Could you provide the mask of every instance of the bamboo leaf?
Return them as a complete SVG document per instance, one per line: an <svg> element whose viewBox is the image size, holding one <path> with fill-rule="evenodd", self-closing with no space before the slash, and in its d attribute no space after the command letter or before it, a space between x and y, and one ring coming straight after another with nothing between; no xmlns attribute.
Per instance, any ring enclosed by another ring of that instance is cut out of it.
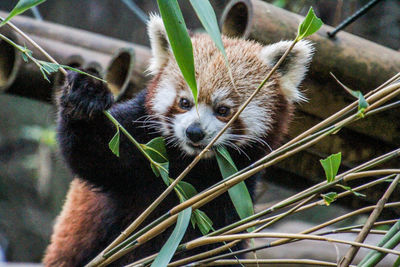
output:
<svg viewBox="0 0 400 267"><path fill-rule="evenodd" d="M181 71L183 76L190 88L194 97L196 106L197 104L198 93L195 75L195 71L192 44L177 0L157 0L159 8L165 27L171 47L177 63Z"/></svg>
<svg viewBox="0 0 400 267"><path fill-rule="evenodd" d="M200 228L199 229L203 235L207 234L212 228L213 223L211 219L202 211L198 209L193 212L191 218L191 222L194 229L196 225ZM183 202L196 195L197 194L197 190L190 184L186 182L182 181L180 181L176 186L175 188L174 188L181 202ZM174 180L170 178L170 183Z"/></svg>
<svg viewBox="0 0 400 267"><path fill-rule="evenodd" d="M211 219L207 216L205 212L202 211L197 209L197 210L194 211L192 216L191 219L194 228L196 224L203 235L204 235L208 234L211 229L212 231L212 227L213 223Z"/></svg>
<svg viewBox="0 0 400 267"><path fill-rule="evenodd" d="M361 92L360 91L356 91L351 89L340 81L333 73L330 73L332 77L336 80L336 82L340 85L351 95L358 99L358 110L362 117L364 111L369 105L368 103Z"/></svg>
<svg viewBox="0 0 400 267"><path fill-rule="evenodd" d="M298 29L298 33L296 39L298 41L313 34L318 31L323 24L322 20L316 16L312 7L310 7L310 8L307 15L301 24L299 25Z"/></svg>
<svg viewBox="0 0 400 267"><path fill-rule="evenodd" d="M190 2L197 15L203 26L217 47L221 52L226 60L227 58L226 53L223 45L220 31L218 25L217 19L214 11L209 1L207 0L197 1L199 0L190 0Z"/></svg>
<svg viewBox="0 0 400 267"><path fill-rule="evenodd" d="M241 219L245 218L254 214L254 210L252 200L248 190L245 183L243 181L228 190L229 195L238 214ZM238 171L234 163L227 150L223 147L218 147L216 151L216 156L218 165L222 175L224 179L232 175ZM248 231L252 231L254 229L249 227Z"/></svg>
<svg viewBox="0 0 400 267"><path fill-rule="evenodd" d="M158 137L153 139L143 146L144 149L153 160L159 163L162 163L168 161L168 158L166 150L165 141L162 137Z"/></svg>
<svg viewBox="0 0 400 267"><path fill-rule="evenodd" d="M20 0L9 14L5 20L0 24L0 27L4 25L11 19L15 16L20 14L31 8L40 4L46 1L47 0Z"/></svg>
<svg viewBox="0 0 400 267"><path fill-rule="evenodd" d="M120 136L120 132L119 127L117 127L117 131L116 133L110 141L109 143L109 147L112 152L118 157L119 157L119 152Z"/></svg>
<svg viewBox="0 0 400 267"><path fill-rule="evenodd" d="M323 199L326 205L327 206L328 206L334 201L337 199L337 195L339 195L335 192L330 192L326 194L322 194Z"/></svg>
<svg viewBox="0 0 400 267"><path fill-rule="evenodd" d="M325 159L321 159L320 162L325 172L327 180L328 183L333 182L337 174L341 161L341 152L338 152L340 153L330 155L330 156Z"/></svg>
<svg viewBox="0 0 400 267"><path fill-rule="evenodd" d="M222 54L231 79L233 84L233 78L226 53L224 47L221 36L216 16L214 11L209 1L207 0L200 1L196 0L190 0L191 4L203 26L215 44Z"/></svg>
<svg viewBox="0 0 400 267"><path fill-rule="evenodd" d="M185 233L189 223L191 216L192 211L191 207L190 207L179 213L176 225L171 235L166 242L155 259L151 266L154 267L167 266L174 254Z"/></svg>
<svg viewBox="0 0 400 267"><path fill-rule="evenodd" d="M341 185L342 184L337 184L337 186L338 186L348 191L349 191L353 194L358 197L364 197L365 199L366 195L355 191L351 188L352 187Z"/></svg>

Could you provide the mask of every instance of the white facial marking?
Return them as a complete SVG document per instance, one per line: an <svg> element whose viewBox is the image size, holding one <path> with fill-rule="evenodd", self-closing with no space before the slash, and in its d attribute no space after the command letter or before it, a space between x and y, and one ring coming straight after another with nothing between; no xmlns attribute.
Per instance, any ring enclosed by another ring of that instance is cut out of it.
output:
<svg viewBox="0 0 400 267"><path fill-rule="evenodd" d="M170 107L174 104L176 96L176 90L174 85L170 83L166 82L162 82L164 83L160 84L156 91L152 104L153 110L155 113L162 114L166 114Z"/></svg>
<svg viewBox="0 0 400 267"><path fill-rule="evenodd" d="M174 124L173 128L175 137L179 140L179 144L184 151L188 154L193 155L197 154L207 145L208 145L215 135L222 129L225 124L217 119L213 111L212 107L205 104L199 103L197 112L195 107L192 107L191 110L181 114L177 114L175 117ZM195 144L186 136L186 130L192 123L199 123L205 135L204 139ZM210 152L204 156L209 157L214 154ZM198 146L200 147L194 147L193 145Z"/></svg>
<svg viewBox="0 0 400 267"><path fill-rule="evenodd" d="M262 108L263 103L254 99L243 111L241 115L242 121L245 125L246 131L245 130L246 135L257 137L263 137L268 131L271 126L271 111L265 108Z"/></svg>

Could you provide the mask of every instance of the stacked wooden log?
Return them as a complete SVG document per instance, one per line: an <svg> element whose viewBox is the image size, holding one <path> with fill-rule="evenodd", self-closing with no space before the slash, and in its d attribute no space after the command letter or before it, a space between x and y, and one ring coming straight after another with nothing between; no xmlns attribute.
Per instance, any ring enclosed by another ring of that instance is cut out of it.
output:
<svg viewBox="0 0 400 267"><path fill-rule="evenodd" d="M111 90L119 98L129 98L136 92L142 89L147 79L145 73L150 56L149 48L82 30L76 29L53 23L39 21L23 16L13 18L13 23L32 38L61 64L93 70L97 72L106 79ZM63 78L60 74L50 76L51 84L44 80L37 66L32 63L25 64L19 52L3 41L0 44L0 91L8 93L32 98L43 101L50 102L54 86L58 85ZM1 32L18 44L28 43L9 28L3 26ZM27 48L33 51L33 57L48 61L37 49L27 44ZM0 16L6 17L8 13L0 12Z"/></svg>

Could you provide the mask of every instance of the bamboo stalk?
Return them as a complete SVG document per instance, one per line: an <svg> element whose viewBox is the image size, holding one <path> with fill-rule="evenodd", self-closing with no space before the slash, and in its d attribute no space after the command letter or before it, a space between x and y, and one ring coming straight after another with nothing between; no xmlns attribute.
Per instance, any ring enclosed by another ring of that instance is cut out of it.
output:
<svg viewBox="0 0 400 267"><path fill-rule="evenodd" d="M222 242L227 241L241 240L245 239L258 238L277 238L309 240L321 241L351 245L359 247L366 248L374 250L385 253L388 253L400 256L400 251L378 247L376 246L349 241L342 240L324 237L324 236L301 234L275 233L250 233L248 234L243 234L227 235L215 237L205 237L194 241L188 242L187 247L189 249L191 249L210 244Z"/></svg>
<svg viewBox="0 0 400 267"><path fill-rule="evenodd" d="M379 201L361 230L355 241L360 243L364 242L372 227L376 220L377 220L390 196L393 192L397 186L400 180L400 175L397 175L383 195ZM360 247L351 246L344 257L343 257L339 263L339 267L346 267L350 265L358 251Z"/></svg>
<svg viewBox="0 0 400 267"><path fill-rule="evenodd" d="M303 266L309 265L314 266L312 265L321 266L337 266L337 264L335 263L328 262L324 261L307 259L244 259L246 260L241 259L240 258L239 263L244 264L247 266L259 266L259 264L267 265L271 265L275 266L281 264L285 264L285 266L288 264L295 264ZM231 260L227 259L229 260L220 260L211 262L211 263L203 264L200 266L210 266L231 265L236 264L239 262L236 260ZM356 265L352 265L350 266L354 266ZM196 266L198 265L193 265Z"/></svg>

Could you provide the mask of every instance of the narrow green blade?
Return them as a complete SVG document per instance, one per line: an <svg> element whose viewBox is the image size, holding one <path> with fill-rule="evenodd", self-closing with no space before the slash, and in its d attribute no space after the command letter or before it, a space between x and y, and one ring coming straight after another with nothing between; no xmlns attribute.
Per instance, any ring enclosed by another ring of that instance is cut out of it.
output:
<svg viewBox="0 0 400 267"><path fill-rule="evenodd" d="M11 19L15 16L20 14L31 8L40 4L46 1L47 0L20 0L14 8L9 14L5 20L0 24L0 27L4 25Z"/></svg>
<svg viewBox="0 0 400 267"><path fill-rule="evenodd" d="M177 63L181 71L183 76L190 88L194 97L196 105L197 105L198 92L196 83L194 61L192 44L179 6L177 0L157 0L159 8L165 27L171 47Z"/></svg>
<svg viewBox="0 0 400 267"><path fill-rule="evenodd" d="M158 255L155 259L151 266L154 267L160 267L167 266L174 254L185 233L190 221L192 211L191 207L190 207L179 213L176 225L171 235L160 251Z"/></svg>
<svg viewBox="0 0 400 267"><path fill-rule="evenodd" d="M249 192L244 182L241 182L228 190L229 195L238 214L241 219L245 218L254 214L254 210L252 200ZM222 175L224 179L234 174L238 171L228 151L223 147L218 147L216 155L217 161ZM248 231L252 231L254 229L249 227Z"/></svg>
<svg viewBox="0 0 400 267"><path fill-rule="evenodd" d="M207 0L197 1L199 0L190 0L190 2L197 15L203 26L217 47L221 52L227 61L226 52L225 51L222 40L220 31L218 25L217 19L214 11L209 1Z"/></svg>

